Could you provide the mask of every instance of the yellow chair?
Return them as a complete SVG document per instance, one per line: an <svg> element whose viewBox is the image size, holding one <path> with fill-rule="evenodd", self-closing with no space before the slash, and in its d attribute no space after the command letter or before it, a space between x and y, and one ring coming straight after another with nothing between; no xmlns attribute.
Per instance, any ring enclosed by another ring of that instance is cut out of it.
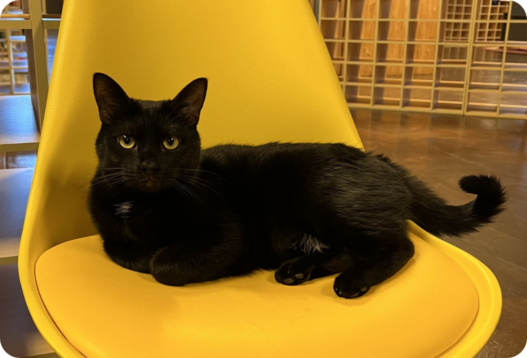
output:
<svg viewBox="0 0 527 358"><path fill-rule="evenodd" d="M361 298L348 301L334 296L331 277L290 288L276 283L272 272L260 272L248 277L182 287L168 287L155 282L151 276L125 270L107 259L86 208L88 183L96 165L94 141L100 125L92 92L92 75L96 72L108 73L134 98L159 100L173 97L187 83L196 77L209 77L209 90L199 126L204 146L228 142L257 144L272 141L342 142L361 147L332 64L307 0L223 1L188 0L152 1L69 0L65 3L38 160L25 222L19 256L20 278L28 308L40 332L61 357L333 357L472 357L483 347L497 324L501 308L501 292L494 276L484 265L466 253L430 235L410 222L410 235L416 247L416 255L402 271Z"/></svg>

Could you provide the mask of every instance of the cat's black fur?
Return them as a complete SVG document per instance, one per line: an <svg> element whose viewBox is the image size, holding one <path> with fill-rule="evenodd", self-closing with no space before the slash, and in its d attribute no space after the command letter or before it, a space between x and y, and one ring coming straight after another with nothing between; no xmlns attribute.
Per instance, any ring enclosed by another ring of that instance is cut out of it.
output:
<svg viewBox="0 0 527 358"><path fill-rule="evenodd" d="M99 166L90 186L89 207L93 220L103 240L106 253L116 263L128 269L151 274L158 282L176 286L245 274L258 269L277 269L275 276L278 282L294 286L315 278L339 273L334 284L335 294L347 298L362 296L371 286L379 284L399 271L415 253L407 234L407 218L434 234L457 235L473 231L502 211L506 195L498 179L484 175L463 177L460 181L461 189L478 196L473 202L459 206L450 206L406 170L382 156L373 155L343 144L273 143L258 146L220 145L202 151L197 126L207 87L207 79L198 79L192 82L171 101L133 101L108 75L94 74L94 89L102 124L96 143ZM126 150L119 142L123 134L135 138L135 147ZM178 138L180 143L176 149L166 149L162 142L167 138Z"/></svg>

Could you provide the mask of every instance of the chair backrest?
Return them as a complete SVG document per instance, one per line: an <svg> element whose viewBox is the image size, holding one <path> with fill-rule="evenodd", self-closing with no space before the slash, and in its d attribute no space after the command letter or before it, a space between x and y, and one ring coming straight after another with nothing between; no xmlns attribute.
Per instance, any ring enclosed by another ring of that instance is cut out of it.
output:
<svg viewBox="0 0 527 358"><path fill-rule="evenodd" d="M100 124L92 90L92 77L95 72L103 72L115 79L132 98L157 100L172 98L191 80L200 77L209 78L209 88L199 127L204 147L226 142L256 144L272 141L297 141L342 142L357 146L361 145L325 45L307 0L228 0L220 1L198 0L144 1L67 0L64 7L36 169L28 205L19 256L20 276L28 306L39 328L45 323L40 322L37 306L45 312L39 298L34 276L35 263L40 255L49 248L65 241L96 233L90 221L86 203L88 185L96 166L94 143Z"/></svg>

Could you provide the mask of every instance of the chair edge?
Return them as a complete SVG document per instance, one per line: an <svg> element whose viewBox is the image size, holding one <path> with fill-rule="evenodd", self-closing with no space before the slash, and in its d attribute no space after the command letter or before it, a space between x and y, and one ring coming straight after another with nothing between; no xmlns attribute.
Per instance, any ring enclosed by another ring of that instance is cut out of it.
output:
<svg viewBox="0 0 527 358"><path fill-rule="evenodd" d="M478 294L479 302L479 308L472 324L458 342L441 354L438 358L473 358L486 345L494 331L501 315L502 305L502 298L501 289L498 280L490 269L480 261L473 256L457 247L446 242L432 235L410 221L408 230L440 251L446 254L459 264L473 282Z"/></svg>

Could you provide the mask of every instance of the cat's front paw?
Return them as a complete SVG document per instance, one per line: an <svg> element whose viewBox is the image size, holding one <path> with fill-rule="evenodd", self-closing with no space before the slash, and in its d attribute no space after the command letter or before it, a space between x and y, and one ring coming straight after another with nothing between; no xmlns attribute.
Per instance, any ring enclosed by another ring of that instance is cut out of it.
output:
<svg viewBox="0 0 527 358"><path fill-rule="evenodd" d="M362 279L355 277L350 272L344 272L338 276L335 280L334 285L334 290L337 296L348 299L357 298L362 296L368 292L370 288L370 285Z"/></svg>
<svg viewBox="0 0 527 358"><path fill-rule="evenodd" d="M311 263L306 262L306 260L302 260L302 256L301 258L294 259L283 264L275 273L275 277L276 281L285 285L298 285L310 280L312 271L313 271L314 267Z"/></svg>
<svg viewBox="0 0 527 358"><path fill-rule="evenodd" d="M160 250L154 255L150 261L150 272L155 279L159 282L166 285L175 286L183 286L188 283L186 278L178 267L173 258L171 257L169 249L165 248Z"/></svg>

